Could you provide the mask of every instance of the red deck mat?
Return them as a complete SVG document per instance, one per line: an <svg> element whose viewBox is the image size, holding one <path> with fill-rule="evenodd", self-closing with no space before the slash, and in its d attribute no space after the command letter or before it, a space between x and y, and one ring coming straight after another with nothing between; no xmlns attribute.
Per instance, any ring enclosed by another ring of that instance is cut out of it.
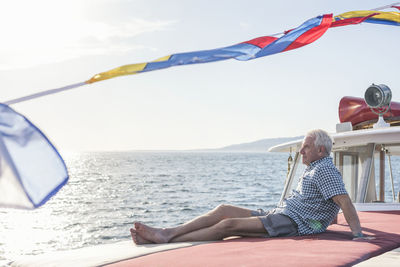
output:
<svg viewBox="0 0 400 267"><path fill-rule="evenodd" d="M325 233L310 236L274 238L267 239L261 238L242 238L206 244L174 250L161 252L115 263L106 266L120 267L125 266L210 266L324 266L350 266L393 249L400 247L400 211L383 211L379 212L358 212L364 233L375 237L374 240L353 241L351 232L341 213L338 218L338 224L331 225Z"/></svg>

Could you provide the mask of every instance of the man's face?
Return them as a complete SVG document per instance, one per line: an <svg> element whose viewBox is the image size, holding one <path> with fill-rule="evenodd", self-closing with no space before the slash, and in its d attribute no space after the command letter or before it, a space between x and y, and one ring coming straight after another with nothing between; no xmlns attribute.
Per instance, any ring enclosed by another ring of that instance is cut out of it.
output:
<svg viewBox="0 0 400 267"><path fill-rule="evenodd" d="M308 165L313 162L322 158L325 154L323 147L316 147L314 144L315 138L310 136L307 136L304 140L302 146L300 150L300 154L302 155L302 160L303 164Z"/></svg>

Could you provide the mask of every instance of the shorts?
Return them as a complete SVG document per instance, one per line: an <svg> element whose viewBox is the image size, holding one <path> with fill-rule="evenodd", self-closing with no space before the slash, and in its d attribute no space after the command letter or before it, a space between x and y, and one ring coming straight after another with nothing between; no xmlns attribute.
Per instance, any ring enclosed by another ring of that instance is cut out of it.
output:
<svg viewBox="0 0 400 267"><path fill-rule="evenodd" d="M267 232L269 237L281 237L298 236L298 227L296 223L289 217L281 213L275 209L266 212L261 209L256 211L252 211L252 216L255 216L259 218L263 224Z"/></svg>

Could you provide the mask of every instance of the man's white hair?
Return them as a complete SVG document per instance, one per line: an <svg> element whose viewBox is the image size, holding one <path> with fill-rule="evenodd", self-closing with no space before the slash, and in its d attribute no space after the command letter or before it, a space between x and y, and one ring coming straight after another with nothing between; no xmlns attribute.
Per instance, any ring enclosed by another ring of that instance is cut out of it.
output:
<svg viewBox="0 0 400 267"><path fill-rule="evenodd" d="M314 138L314 144L316 147L320 147L321 146L325 147L326 155L327 156L329 156L330 155L333 143L333 140L331 136L325 131L321 129L310 130L306 135L307 136L305 137L310 136Z"/></svg>

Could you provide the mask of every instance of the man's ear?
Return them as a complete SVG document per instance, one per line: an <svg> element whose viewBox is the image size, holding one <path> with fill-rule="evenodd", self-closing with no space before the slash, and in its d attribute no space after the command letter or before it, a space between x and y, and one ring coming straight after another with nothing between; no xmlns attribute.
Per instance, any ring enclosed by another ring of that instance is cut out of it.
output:
<svg viewBox="0 0 400 267"><path fill-rule="evenodd" d="M324 146L320 146L318 151L319 155L321 155L322 156L326 154L326 150Z"/></svg>

